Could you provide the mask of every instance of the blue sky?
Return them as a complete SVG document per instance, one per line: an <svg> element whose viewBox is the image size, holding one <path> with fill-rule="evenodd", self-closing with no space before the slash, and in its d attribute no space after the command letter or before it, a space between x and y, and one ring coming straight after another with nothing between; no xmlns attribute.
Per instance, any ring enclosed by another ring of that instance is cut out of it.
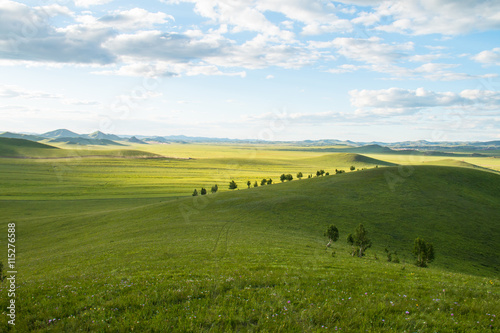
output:
<svg viewBox="0 0 500 333"><path fill-rule="evenodd" d="M114 134L179 135L274 140L336 139L362 141L399 141L410 140L453 141L500 140L500 1L406 0L402 1L350 0L341 1L311 0L164 0L139 2L103 0L19 1L0 0L0 131L41 132L64 128L80 133L88 133L97 130Z"/></svg>

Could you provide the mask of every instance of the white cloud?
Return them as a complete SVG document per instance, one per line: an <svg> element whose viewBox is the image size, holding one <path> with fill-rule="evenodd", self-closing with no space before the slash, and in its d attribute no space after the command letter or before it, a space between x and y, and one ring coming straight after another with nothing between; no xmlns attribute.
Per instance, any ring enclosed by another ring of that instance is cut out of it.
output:
<svg viewBox="0 0 500 333"><path fill-rule="evenodd" d="M494 48L491 50L486 50L479 53L472 57L472 59L478 62L488 65L495 65L500 66L500 48Z"/></svg>
<svg viewBox="0 0 500 333"><path fill-rule="evenodd" d="M74 0L75 6L80 7L84 7L86 8L97 5L101 5L109 3L113 1L114 0Z"/></svg>
<svg viewBox="0 0 500 333"><path fill-rule="evenodd" d="M141 59L158 60L170 60L180 62L186 62L193 59L201 59L215 55L219 55L230 42L221 36L214 36L187 32L182 34L178 33L168 33L155 30L156 31L141 31L131 34L122 34L110 39L102 45L113 53L123 56L129 56Z"/></svg>
<svg viewBox="0 0 500 333"><path fill-rule="evenodd" d="M435 92L420 88L414 90L410 90L398 88L388 88L390 89L372 90L352 90L348 92L351 98L351 104L357 108L356 113L362 115L371 114L387 116L401 114L410 114L415 113L424 108L434 108L438 107L449 108L453 108L494 110L500 107L500 92L480 90L465 90L460 93L448 92Z"/></svg>
<svg viewBox="0 0 500 333"><path fill-rule="evenodd" d="M294 34L287 30L283 30L268 20L262 12L257 9L254 1L249 2L245 1L219 0L184 0L183 2L195 3L195 12L202 16L210 19L212 24L226 24L232 27L231 32L236 33L244 31L250 31L277 37L286 40L290 40L294 38Z"/></svg>
<svg viewBox="0 0 500 333"><path fill-rule="evenodd" d="M441 53L435 53L431 54L418 54L411 56L409 56L408 60L412 62L429 62L445 57L445 55Z"/></svg>
<svg viewBox="0 0 500 333"><path fill-rule="evenodd" d="M115 11L98 19L99 23L113 27L114 29L125 30L133 30L151 28L156 25L165 23L169 20L174 21L174 17L162 12L153 13L140 8L134 8L126 11Z"/></svg>
<svg viewBox="0 0 500 333"><path fill-rule="evenodd" d="M470 32L490 30L495 30L500 28L500 2L487 0L471 1L441 0L430 0L426 1L416 0L406 0L402 1L390 0L382 3L375 8L373 16L391 18L391 23L383 25L379 25L377 29L388 32L407 33L417 35L435 34L450 35L456 35ZM361 14L358 20L362 23L366 14ZM368 23L374 22L364 19Z"/></svg>
<svg viewBox="0 0 500 333"><path fill-rule="evenodd" d="M140 62L129 60L127 64L122 66L117 69L97 71L93 72L93 74L102 75L109 75L147 77L174 77L186 75L187 76L207 75L214 76L238 76L243 78L247 76L245 71L231 72L224 72L215 66L206 64L198 64L189 62L183 63L176 63L165 61L144 62Z"/></svg>
<svg viewBox="0 0 500 333"><path fill-rule="evenodd" d="M94 29L90 27L75 25L57 29L51 26L48 21L48 17L64 11L61 7L48 6L52 9L47 13L45 7L31 8L22 4L9 1L5 1L0 12L0 52L4 59L33 61L40 62L79 63L85 63L90 64L95 63L104 64L114 61L114 56L102 48L101 44L113 32L105 29Z"/></svg>
<svg viewBox="0 0 500 333"><path fill-rule="evenodd" d="M338 53L348 59L353 60L360 61L372 64L391 63L404 58L408 57L408 52L412 51L414 47L413 43L409 42L402 44L392 44L382 43L380 37L371 37L367 39L366 39L340 37L328 42L309 42L310 47L319 49L326 48L336 48Z"/></svg>
<svg viewBox="0 0 500 333"><path fill-rule="evenodd" d="M288 0L258 0L257 7L261 12L270 11L277 12L283 14L288 18L306 24L303 28L302 33L306 35L316 35L324 33L339 32L346 32L352 30L352 25L348 20L339 18L335 13L337 10L334 5L318 1Z"/></svg>

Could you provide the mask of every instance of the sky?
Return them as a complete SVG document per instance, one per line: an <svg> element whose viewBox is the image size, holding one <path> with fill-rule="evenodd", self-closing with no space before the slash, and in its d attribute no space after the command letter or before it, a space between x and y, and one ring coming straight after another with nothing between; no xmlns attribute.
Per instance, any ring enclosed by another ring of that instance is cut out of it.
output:
<svg viewBox="0 0 500 333"><path fill-rule="evenodd" d="M500 141L500 0L411 0L393 1L363 0L173 0L139 1L97 0L24 1L0 0L0 131L40 133L63 128L82 134L98 130L119 135L181 135L241 139L280 140L312 140L329 139L391 142L413 140L444 141Z"/></svg>

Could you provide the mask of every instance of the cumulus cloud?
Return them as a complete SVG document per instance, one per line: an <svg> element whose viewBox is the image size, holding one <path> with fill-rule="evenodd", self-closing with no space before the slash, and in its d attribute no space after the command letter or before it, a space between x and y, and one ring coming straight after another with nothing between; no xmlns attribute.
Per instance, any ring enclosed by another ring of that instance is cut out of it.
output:
<svg viewBox="0 0 500 333"><path fill-rule="evenodd" d="M104 29L94 29L90 27L75 25L64 28L55 28L48 23L48 15L55 14L55 7L51 7L52 11L47 12L44 7L31 8L22 4L10 1L5 1L0 12L0 51L4 59L36 61L41 62L82 63L93 63L104 64L113 62L114 56L101 47L101 43L110 36L111 31ZM59 13L65 11L59 8Z"/></svg>
<svg viewBox="0 0 500 333"><path fill-rule="evenodd" d="M356 19L358 23L362 23L368 25L374 24L375 19L369 19L370 17L390 19L390 23L377 25L377 29L388 32L407 33L417 35L435 34L452 35L478 31L483 31L491 29L495 30L500 28L500 2L488 0L470 1L442 0L431 0L427 1L413 0L398 1L394 0L385 1L376 6L372 13L363 13Z"/></svg>
<svg viewBox="0 0 500 333"><path fill-rule="evenodd" d="M316 1L290 0L261 0L257 2L257 9L263 12L270 11L280 13L293 20L305 24L301 32L306 35L315 35L324 33L339 32L352 31L352 25L349 20L340 18L336 15L337 9L332 3L325 4L324 2Z"/></svg>
<svg viewBox="0 0 500 333"><path fill-rule="evenodd" d="M152 28L156 25L165 23L169 20L174 21L174 17L165 13L161 12L152 13L141 8L135 8L125 11L115 11L96 20L100 23L111 26L116 29L125 30L135 30L139 29Z"/></svg>
<svg viewBox="0 0 500 333"><path fill-rule="evenodd" d="M189 62L185 63L174 63L166 61L143 62L129 61L127 64L122 66L117 69L96 71L92 74L105 75L109 75L147 77L176 77L184 75L189 76L205 75L210 76L238 76L243 78L247 75L245 71L232 72L222 72L217 66L205 64L198 64Z"/></svg>
<svg viewBox="0 0 500 333"><path fill-rule="evenodd" d="M500 66L500 48L494 48L491 50L486 50L479 53L473 56L472 59L478 62L488 65L495 65Z"/></svg>
<svg viewBox="0 0 500 333"><path fill-rule="evenodd" d="M268 20L265 16L256 6L254 2L223 0L184 0L181 2L187 2L194 3L195 7L195 12L204 17L210 19L212 24L227 25L231 26L231 32L235 33L245 31L260 32L258 33L279 37L285 40L290 40L294 38L294 34L287 30L283 30Z"/></svg>
<svg viewBox="0 0 500 333"><path fill-rule="evenodd" d="M86 8L97 5L101 5L109 3L113 1L114 0L74 0L74 2L75 6L80 7L84 7Z"/></svg>
<svg viewBox="0 0 500 333"><path fill-rule="evenodd" d="M229 43L226 39L220 36L217 39L212 36L201 34L195 32L177 33L171 33L159 31L141 31L133 34L122 34L115 37L111 38L103 44L105 48L116 54L123 56L130 56L144 59L159 60L168 60L184 62L194 59L202 59L214 55L219 55Z"/></svg>
<svg viewBox="0 0 500 333"><path fill-rule="evenodd" d="M319 49L328 48L335 48L339 54L348 59L374 64L387 63L391 63L408 56L408 52L413 50L414 46L412 42L409 42L401 44L392 44L382 43L380 37L371 37L367 39L340 37L328 42L310 42L310 47Z"/></svg>
<svg viewBox="0 0 500 333"><path fill-rule="evenodd" d="M500 107L500 93L495 91L477 90L465 90L459 93L449 92L435 92L420 88L414 90L410 90L399 88L388 88L390 89L372 90L353 90L349 91L352 105L358 108L356 114L372 114L388 116L402 114L411 114L419 111L424 108L434 108L438 107L451 108L469 108L494 109Z"/></svg>

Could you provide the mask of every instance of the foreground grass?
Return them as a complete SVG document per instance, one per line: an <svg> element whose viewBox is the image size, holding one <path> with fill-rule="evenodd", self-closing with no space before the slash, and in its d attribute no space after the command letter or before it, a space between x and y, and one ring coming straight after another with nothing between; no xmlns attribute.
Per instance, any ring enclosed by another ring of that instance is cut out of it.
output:
<svg viewBox="0 0 500 333"><path fill-rule="evenodd" d="M19 268L17 331L101 332L224 331L255 331L308 332L342 330L347 331L452 332L456 331L479 332L497 329L496 318L500 304L498 279L453 273L434 268L422 269L407 263L396 264L384 262L382 252L378 253L379 260L375 260L372 253L365 259L351 258L344 244L335 244L335 256L324 249L324 240L291 225L287 232L283 223L268 224L256 218L255 223L240 217L229 218L221 211L218 219L184 220L180 212L171 209L183 203L153 201L139 204L127 203L111 211L100 203L86 203L78 214L70 212L70 206L58 216L47 213L18 220ZM0 306L5 309L8 301L5 282L0 289ZM9 331L4 315L1 323L2 331ZM226 194L216 200L230 200Z"/></svg>
<svg viewBox="0 0 500 333"><path fill-rule="evenodd" d="M225 255L185 253L174 258L150 261L131 261L127 267L113 270L111 266L62 277L21 283L17 331L103 332L228 331L310 332L339 330L343 331L448 332L464 331L471 332L495 331L499 327L496 318L500 306L498 280L448 273L441 271L353 258L339 253L334 259L327 253L316 253L311 249L301 249L297 255L272 254L262 258L251 248L245 253L229 253Z"/></svg>

